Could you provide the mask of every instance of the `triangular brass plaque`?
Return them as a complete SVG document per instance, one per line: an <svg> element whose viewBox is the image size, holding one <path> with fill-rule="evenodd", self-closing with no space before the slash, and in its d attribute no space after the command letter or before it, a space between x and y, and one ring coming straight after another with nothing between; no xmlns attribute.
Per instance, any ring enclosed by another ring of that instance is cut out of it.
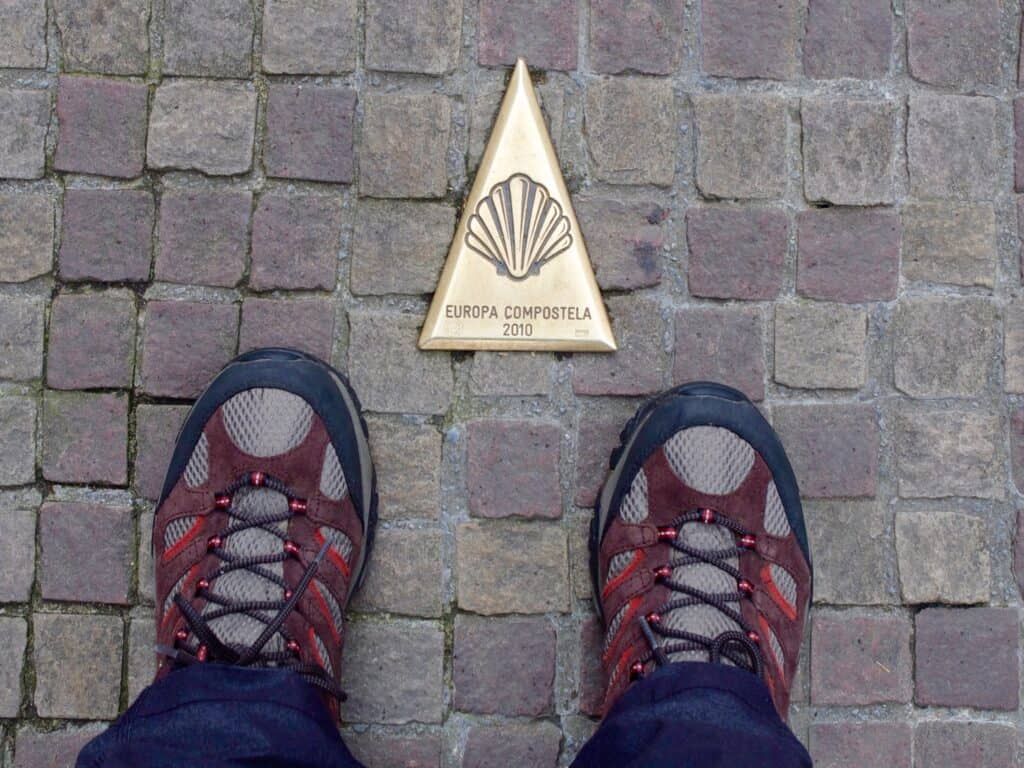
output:
<svg viewBox="0 0 1024 768"><path fill-rule="evenodd" d="M447 258L418 345L424 350L512 350L615 351L616 343L555 153L545 126L525 61L519 58Z"/></svg>

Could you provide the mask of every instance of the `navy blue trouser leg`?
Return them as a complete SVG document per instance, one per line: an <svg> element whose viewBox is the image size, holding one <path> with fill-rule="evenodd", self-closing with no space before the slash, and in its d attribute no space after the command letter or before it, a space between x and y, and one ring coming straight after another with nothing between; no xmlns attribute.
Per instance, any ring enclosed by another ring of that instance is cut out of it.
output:
<svg viewBox="0 0 1024 768"><path fill-rule="evenodd" d="M812 764L808 753L777 714L765 684L751 673L734 667L704 663L675 663L659 669L646 679L635 684L623 694L572 764L572 768L760 768L810 768Z"/></svg>
<svg viewBox="0 0 1024 768"><path fill-rule="evenodd" d="M147 689L112 727L89 743L79 756L77 768L181 768L201 765L207 768L278 766L285 768L362 768L344 746L336 727L315 689L290 671L253 670L203 664L178 671ZM812 764L805 750L776 714L764 684L748 672L720 665L696 663L669 665L626 691L573 763L574 768L807 768Z"/></svg>
<svg viewBox="0 0 1024 768"><path fill-rule="evenodd" d="M362 768L345 747L330 714L315 688L291 671L247 669L210 664L192 666L173 673L146 689L118 721L88 744L79 755L76 768L194 768L232 768L264 766L287 768Z"/></svg>

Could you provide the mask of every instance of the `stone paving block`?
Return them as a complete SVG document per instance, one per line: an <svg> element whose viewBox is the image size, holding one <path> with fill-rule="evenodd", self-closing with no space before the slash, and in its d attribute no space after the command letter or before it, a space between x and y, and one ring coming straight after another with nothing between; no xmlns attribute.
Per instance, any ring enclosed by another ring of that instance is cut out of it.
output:
<svg viewBox="0 0 1024 768"><path fill-rule="evenodd" d="M618 345L618 352L595 354L575 354L573 362L573 390L578 395L638 395L661 391L664 375L664 346L665 322L661 303L655 297L638 293L624 296L611 296L606 299L606 305Z"/></svg>
<svg viewBox="0 0 1024 768"><path fill-rule="evenodd" d="M144 75L149 68L149 40L150 0L54 0L54 9L65 71L94 72L121 75Z"/></svg>
<svg viewBox="0 0 1024 768"><path fill-rule="evenodd" d="M470 389L475 395L494 396L531 395L548 395L552 392L551 367L554 357L549 353L537 353L476 351L474 355L470 376Z"/></svg>
<svg viewBox="0 0 1024 768"><path fill-rule="evenodd" d="M413 518L440 519L440 473L442 438L437 428L429 423L419 424L370 415L367 419L370 434L371 450L378 477L379 515L382 520L395 520Z"/></svg>
<svg viewBox="0 0 1024 768"><path fill-rule="evenodd" d="M39 581L43 599L71 602L89 602L127 604L130 586L130 569L134 546L134 534L131 508L80 503L48 502L41 507L39 529L40 551Z"/></svg>
<svg viewBox="0 0 1024 768"><path fill-rule="evenodd" d="M4 562L4 578L0 583L0 602L27 602L30 596L35 570L35 542L36 516L34 512L27 510L7 510L0 518L0 562Z"/></svg>
<svg viewBox="0 0 1024 768"><path fill-rule="evenodd" d="M62 279L116 282L141 282L149 279L154 221L154 203L152 194L148 190L74 189L65 192L62 227L62 238L59 253L59 272Z"/></svg>
<svg viewBox="0 0 1024 768"><path fill-rule="evenodd" d="M604 290L629 290L657 285L661 282L664 258L663 253L669 233L667 224L669 210L660 203L652 201L624 202L615 195L589 194L575 201L575 210L585 236L587 249L600 287Z"/></svg>
<svg viewBox="0 0 1024 768"><path fill-rule="evenodd" d="M154 621L149 617L141 619L132 619L129 624L129 648L127 660L127 680L128 700L129 704L133 703L144 689L152 683L156 671L157 661L154 649L156 638Z"/></svg>
<svg viewBox="0 0 1024 768"><path fill-rule="evenodd" d="M360 175L359 190L361 195L386 198L435 198L445 196L448 187L447 156L451 119L451 107L448 98L439 94L417 94L373 92L365 96L360 152Z"/></svg>
<svg viewBox="0 0 1024 768"><path fill-rule="evenodd" d="M702 8L701 28L703 37L702 56L702 69L706 74L737 78L759 78L786 79L795 75L798 67L798 45L801 5L797 0L783 0L767 3L756 0L717 0Z"/></svg>
<svg viewBox="0 0 1024 768"><path fill-rule="evenodd" d="M820 98L804 98L801 105L802 125L802 141L805 194L808 200L830 202L837 205L870 205L890 203L894 200L893 167L897 102Z"/></svg>
<svg viewBox="0 0 1024 768"><path fill-rule="evenodd" d="M165 474L173 453L175 438L189 411L189 406L141 404L136 407L135 422L136 452L134 462L133 489L143 498L156 501L161 493Z"/></svg>
<svg viewBox="0 0 1024 768"><path fill-rule="evenodd" d="M680 41L684 33L685 3L681 0L643 0L639 2L623 3L612 0L597 0L590 5L589 64L598 72L616 74L633 71L648 74L671 74L680 62Z"/></svg>
<svg viewBox="0 0 1024 768"><path fill-rule="evenodd" d="M197 396L234 355L238 329L238 308L235 304L186 301L160 301L148 301L145 315L139 380L141 391L154 396L192 398Z"/></svg>
<svg viewBox="0 0 1024 768"><path fill-rule="evenodd" d="M331 74L351 71L355 68L358 26L356 0L267 0L264 5L262 30L263 36L263 70L274 73L288 73Z"/></svg>
<svg viewBox="0 0 1024 768"><path fill-rule="evenodd" d="M321 298L297 299L279 299L248 297L243 301L239 347L239 353L260 347L281 346L299 349L315 355L325 361L330 361L334 341L336 303L333 299Z"/></svg>
<svg viewBox="0 0 1024 768"><path fill-rule="evenodd" d="M915 639L916 675L915 703L922 706L944 706L1015 711L1019 704L1019 667L1018 663L1019 623L1016 608L981 608L951 609L926 608L917 614Z"/></svg>
<svg viewBox="0 0 1024 768"><path fill-rule="evenodd" d="M893 513L887 504L877 501L815 501L803 505L815 567L814 580L814 602L836 605L875 605L899 603L896 551L893 542Z"/></svg>
<svg viewBox="0 0 1024 768"><path fill-rule="evenodd" d="M912 733L909 724L897 722L845 722L837 723L817 722L810 725L809 749L816 768L849 768L854 765L860 768L911 768Z"/></svg>
<svg viewBox="0 0 1024 768"><path fill-rule="evenodd" d="M0 620L0 646L6 650L0 665L0 717L12 718L17 716L20 708L22 691L21 680L24 661L24 654L27 642L27 623L23 618L12 616L2 616Z"/></svg>
<svg viewBox="0 0 1024 768"><path fill-rule="evenodd" d="M1024 408L1018 408L1010 412L1010 446L1013 481L1018 490L1024 489Z"/></svg>
<svg viewBox="0 0 1024 768"><path fill-rule="evenodd" d="M444 712L443 683L444 632L439 626L431 622L395 621L361 621L348 624L344 653L348 699L341 707L342 722L401 724L410 722L441 723ZM415 665L415 674L410 674L410 663Z"/></svg>
<svg viewBox="0 0 1024 768"><path fill-rule="evenodd" d="M477 517L500 518L504 517L557 518L562 515L560 485L558 469L562 431L558 424L537 420L484 419L470 422L467 429L467 470L468 502L470 514Z"/></svg>
<svg viewBox="0 0 1024 768"><path fill-rule="evenodd" d="M675 350L672 380L677 384L700 380L725 381L742 391L754 401L763 400L765 371L763 348L763 322L760 308L741 308L697 308L678 309L675 315Z"/></svg>
<svg viewBox="0 0 1024 768"><path fill-rule="evenodd" d="M852 303L892 300L896 298L899 276L901 234L900 218L897 214L881 210L839 209L814 209L797 213L798 245L797 290L802 295L812 298Z"/></svg>
<svg viewBox="0 0 1024 768"><path fill-rule="evenodd" d="M902 614L876 614L817 612L813 618L811 648L811 702L816 705L863 705L889 702L908 703L912 694L911 622Z"/></svg>
<svg viewBox="0 0 1024 768"><path fill-rule="evenodd" d="M1010 724L983 722L932 721L919 723L914 732L915 765L919 768L944 768L948 766L970 766L974 768L1000 768L1013 765L1016 761L1018 733Z"/></svg>
<svg viewBox="0 0 1024 768"><path fill-rule="evenodd" d="M244 77L250 75L251 69L254 16L252 3L247 0L166 0L164 16L163 74L217 77Z"/></svg>
<svg viewBox="0 0 1024 768"><path fill-rule="evenodd" d="M1018 300L1011 301L1007 306L1005 312L1004 345L1005 377L1005 390L1010 393L1020 394L1024 392L1024 301Z"/></svg>
<svg viewBox="0 0 1024 768"><path fill-rule="evenodd" d="M994 287L997 256L995 211L990 203L966 204L940 204L919 203L904 205L902 209L903 239L902 272L905 279L966 286Z"/></svg>
<svg viewBox="0 0 1024 768"><path fill-rule="evenodd" d="M373 567L369 569L366 580L354 598L353 608L360 611L376 611L427 617L440 617L443 606L442 584L443 578L442 533L437 529L406 529L384 528L378 530L374 541Z"/></svg>
<svg viewBox="0 0 1024 768"><path fill-rule="evenodd" d="M986 299L974 298L960 299L922 298L901 301L896 313L894 325L894 363L896 387L907 394L916 397L972 396L981 394L986 388L987 369L994 353L997 318L995 306Z"/></svg>
<svg viewBox="0 0 1024 768"><path fill-rule="evenodd" d="M995 99L981 97L922 95L910 97L907 148L911 193L922 199L934 198L989 199L1007 177L1008 165L1002 160L1007 151L1000 105Z"/></svg>
<svg viewBox="0 0 1024 768"><path fill-rule="evenodd" d="M608 469L610 455L619 442L620 433L641 403L631 399L585 398L580 400L580 411L577 438L578 455L574 463L575 473L575 502L578 506L589 507L594 504Z"/></svg>
<svg viewBox="0 0 1024 768"><path fill-rule="evenodd" d="M450 355L443 352L419 352L415 345L422 325L421 316L388 311L358 310L350 313L349 369L353 385L367 410L384 412L438 414L446 412L451 402L454 388Z"/></svg>
<svg viewBox="0 0 1024 768"><path fill-rule="evenodd" d="M244 82L181 79L164 81L156 90L150 118L147 163L151 168L193 170L213 176L240 174L251 169L256 110L256 93L252 84Z"/></svg>
<svg viewBox="0 0 1024 768"><path fill-rule="evenodd" d="M775 380L787 386L814 389L855 389L864 385L866 376L866 349L867 315L863 309L836 304L814 303L780 304L775 306Z"/></svg>
<svg viewBox="0 0 1024 768"><path fill-rule="evenodd" d="M169 282L226 287L236 287L243 276L248 248L253 197L251 192L227 192L208 190L166 189L161 198L159 224L160 237L155 263L155 279Z"/></svg>
<svg viewBox="0 0 1024 768"><path fill-rule="evenodd" d="M1018 192L1024 190L1024 98L1016 98L1013 103L1014 113L1015 144L1014 161L1014 190Z"/></svg>
<svg viewBox="0 0 1024 768"><path fill-rule="evenodd" d="M33 618L33 659L36 672L35 707L41 718L111 719L117 715L120 684L123 634L122 618L117 616L36 613Z"/></svg>
<svg viewBox="0 0 1024 768"><path fill-rule="evenodd" d="M585 102L585 130L596 179L616 184L650 184L669 187L673 182L678 131L675 97L670 82L661 79L616 78L594 82L587 90Z"/></svg>
<svg viewBox="0 0 1024 768"><path fill-rule="evenodd" d="M0 486L14 486L33 482L35 478L36 434L37 406L32 398L6 395L0 396Z"/></svg>
<svg viewBox="0 0 1024 768"><path fill-rule="evenodd" d="M788 405L775 407L773 423L780 436L795 470L802 494L805 498L822 498L843 497L850 498L873 497L877 490L880 435L875 407L867 404L822 405Z"/></svg>
<svg viewBox="0 0 1024 768"><path fill-rule="evenodd" d="M693 97L697 130L697 187L705 198L766 198L779 197L784 193L787 179L786 152L787 119L785 102L778 98L759 95L736 95L708 94Z"/></svg>
<svg viewBox="0 0 1024 768"><path fill-rule="evenodd" d="M144 83L131 82L75 76L60 76L56 109L59 125L59 131L54 163L56 170L125 178L132 178L141 175L145 160L148 89Z"/></svg>
<svg viewBox="0 0 1024 768"><path fill-rule="evenodd" d="M25 380L38 379L42 373L42 360L46 303L42 297L22 296L5 296L0 303L0 379Z"/></svg>
<svg viewBox="0 0 1024 768"><path fill-rule="evenodd" d="M60 766L73 766L82 748L92 739L107 728L106 723L94 723L84 726L70 726L55 730L43 730L31 725L22 726L18 729L15 741L16 756L13 761L12 768L56 768Z"/></svg>
<svg viewBox="0 0 1024 768"><path fill-rule="evenodd" d="M353 89L272 83L269 87L266 144L264 150L264 165L269 176L329 182L349 183L354 179L353 138L356 96Z"/></svg>
<svg viewBox="0 0 1024 768"><path fill-rule="evenodd" d="M310 196L285 196L265 193L259 200L253 221L252 242L252 264L249 283L255 290L286 289L314 289L333 290L337 282L339 248L344 217L341 201L334 197Z"/></svg>
<svg viewBox="0 0 1024 768"><path fill-rule="evenodd" d="M45 0L0 0L0 68L45 68L47 55L45 34L46 30L46 7Z"/></svg>
<svg viewBox="0 0 1024 768"><path fill-rule="evenodd" d="M5 234L0 240L0 282L23 282L51 271L53 261L54 221L54 202L49 196L40 194L25 194L20 192L16 194L0 194L0 230Z"/></svg>
<svg viewBox="0 0 1024 768"><path fill-rule="evenodd" d="M580 630L580 664L579 675L580 695L579 704L581 713L593 717L600 717L603 713L603 706L607 681L602 667L601 658L603 651L605 634L603 624L597 616L589 616L582 624Z"/></svg>
<svg viewBox="0 0 1024 768"><path fill-rule="evenodd" d="M1002 432L997 413L950 408L918 411L906 408L897 414L895 429L899 496L906 498L939 498L961 496L977 498L1002 498L1005 479L1001 456Z"/></svg>
<svg viewBox="0 0 1024 768"><path fill-rule="evenodd" d="M803 63L805 75L814 78L851 78L873 79L885 76L889 69L892 47L892 10L889 0L860 0L856 3L850 3L845 0L809 0L807 24L803 45Z"/></svg>
<svg viewBox="0 0 1024 768"><path fill-rule="evenodd" d="M479 37L479 63L485 66L513 65L518 57L524 57L531 66L541 69L571 70L576 68L578 55L578 11L577 0L481 0L479 7L478 33Z"/></svg>
<svg viewBox="0 0 1024 768"><path fill-rule="evenodd" d="M47 385L56 389L129 388L132 382L136 329L136 309L134 296L130 291L112 290L85 294L62 293L55 298L51 308L46 373Z"/></svg>
<svg viewBox="0 0 1024 768"><path fill-rule="evenodd" d="M987 529L984 521L978 517L954 512L901 510L896 516L895 527L903 601L908 604L936 603L957 604L983 603L988 600L991 588L991 574Z"/></svg>
<svg viewBox="0 0 1024 768"><path fill-rule="evenodd" d="M378 768L442 768L442 738L436 734L425 734L409 737L367 731L362 733L353 731L342 733L346 746L360 763Z"/></svg>
<svg viewBox="0 0 1024 768"><path fill-rule="evenodd" d="M127 482L128 398L123 394L64 392L50 390L45 393L43 404L42 437L43 447L42 466L44 478L53 482L114 485L123 487Z"/></svg>
<svg viewBox="0 0 1024 768"><path fill-rule="evenodd" d="M688 278L690 292L695 296L715 298L730 298L750 300L775 298L781 289L784 265L788 244L788 218L784 211L772 209L714 207L689 208L686 217L686 235L689 252Z"/></svg>
<svg viewBox="0 0 1024 768"><path fill-rule="evenodd" d="M570 578L573 595L582 600L589 600L592 596L589 563L590 558L589 545L589 519L577 519L572 522L569 531L569 544Z"/></svg>
<svg viewBox="0 0 1024 768"><path fill-rule="evenodd" d="M154 568L152 558L152 533L154 518L154 512L144 512L140 515L139 524L139 551L137 559L138 567L138 601L142 604L153 605L155 598L154 575Z"/></svg>
<svg viewBox="0 0 1024 768"><path fill-rule="evenodd" d="M455 228L456 210L446 203L419 203L403 201L380 201L367 199L360 202L355 222L354 243L352 248L351 289L354 294L430 294L436 286Z"/></svg>
<svg viewBox="0 0 1024 768"><path fill-rule="evenodd" d="M453 705L456 710L488 715L498 714L536 717L551 713L555 673L556 635L553 625L545 618L483 618L459 613L455 620L453 658ZM507 674L510 669L516 669L516 675Z"/></svg>
<svg viewBox="0 0 1024 768"><path fill-rule="evenodd" d="M43 177L45 160L45 144L50 114L50 99L47 91L0 87L0 113L4 118L0 125L0 179L36 179Z"/></svg>
<svg viewBox="0 0 1024 768"><path fill-rule="evenodd" d="M463 768L502 768L513 765L541 768L556 768L562 735L557 725L547 722L534 722L492 726L486 725L475 725L470 728L462 764Z"/></svg>
<svg viewBox="0 0 1024 768"><path fill-rule="evenodd" d="M971 91L984 86L995 86L1003 81L1001 61L1002 37L1002 4L996 0L954 0L942 3L935 3L924 0L908 0L906 14L909 73L916 79L929 84Z"/></svg>
<svg viewBox="0 0 1024 768"><path fill-rule="evenodd" d="M463 0L443 0L419 6L414 10L400 0L370 0L367 4L365 26L366 43L365 62L368 69L396 72L410 72L440 75L450 71L458 65L463 13Z"/></svg>
<svg viewBox="0 0 1024 768"><path fill-rule="evenodd" d="M474 521L460 524L456 531L456 581L459 608L481 614L568 612L569 608L569 582L566 532L558 525L533 523L528 526L503 523ZM487 568L481 568L480 563L487 563Z"/></svg>

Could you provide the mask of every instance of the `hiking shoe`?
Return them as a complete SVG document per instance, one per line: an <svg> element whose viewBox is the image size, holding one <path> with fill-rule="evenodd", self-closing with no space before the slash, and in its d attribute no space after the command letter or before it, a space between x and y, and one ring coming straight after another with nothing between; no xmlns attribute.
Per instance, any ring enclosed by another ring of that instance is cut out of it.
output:
<svg viewBox="0 0 1024 768"><path fill-rule="evenodd" d="M334 713L344 695L339 687L344 610L364 572L376 522L375 478L358 399L343 376L321 361L290 349L259 349L235 359L214 380L196 402L178 436L157 509L153 531L160 678L183 665L201 663L290 668L319 688Z"/></svg>
<svg viewBox="0 0 1024 768"><path fill-rule="evenodd" d="M771 427L744 394L719 384L693 383L670 390L641 408L622 432L620 447L612 454L610 474L599 497L591 527L591 570L598 611L607 627L603 659L607 680L605 712L631 683L664 665L684 661L716 662L741 667L765 680L780 716L787 716L791 684L795 675L812 586L811 564L797 483L785 452Z"/></svg>

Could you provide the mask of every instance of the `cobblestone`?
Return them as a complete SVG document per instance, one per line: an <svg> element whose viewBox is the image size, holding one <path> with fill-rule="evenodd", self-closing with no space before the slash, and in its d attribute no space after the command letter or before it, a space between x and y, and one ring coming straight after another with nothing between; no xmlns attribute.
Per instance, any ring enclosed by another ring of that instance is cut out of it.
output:
<svg viewBox="0 0 1024 768"><path fill-rule="evenodd" d="M263 27L263 67L266 72L297 74L333 74L351 71L355 68L358 29L356 0L269 0L264 4Z"/></svg>
<svg viewBox="0 0 1024 768"><path fill-rule="evenodd" d="M982 519L960 513L935 511L923 512L901 511L896 518L896 545L899 558L900 577L904 602L911 604L933 603L962 604L985 602L989 597L991 572L986 526Z"/></svg>
<svg viewBox="0 0 1024 768"><path fill-rule="evenodd" d="M352 89L301 85L270 84L267 111L267 137L264 152L264 165L269 176L329 182L349 183L354 179L353 136L356 96Z"/></svg>
<svg viewBox="0 0 1024 768"><path fill-rule="evenodd" d="M252 194L247 192L194 191L183 189L168 189L161 197L159 222L160 238L155 264L155 279L176 283L195 283L212 286L233 287L240 282L245 270L252 206Z"/></svg>
<svg viewBox="0 0 1024 768"><path fill-rule="evenodd" d="M71 726L56 730L44 730L31 725L20 727L17 731L15 742L16 755L13 762L13 768L50 768L61 765L73 765L79 753L85 744L106 728L105 724L93 723L85 726Z"/></svg>
<svg viewBox="0 0 1024 768"><path fill-rule="evenodd" d="M372 454L378 474L381 519L390 520L413 518L437 519L440 514L440 471L442 442L441 435L433 425L400 421L372 415L367 420L369 425Z"/></svg>
<svg viewBox="0 0 1024 768"><path fill-rule="evenodd" d="M19 617L5 617L0 617L0 642L7 652L0 664L0 716L7 718L16 717L21 707L22 687L21 683L25 650L27 643L27 622Z"/></svg>
<svg viewBox="0 0 1024 768"><path fill-rule="evenodd" d="M800 4L795 0L767 3L750 0L721 0L703 9L702 28L704 43L702 54L703 70L709 74L737 78L762 78L785 79L796 74Z"/></svg>
<svg viewBox="0 0 1024 768"><path fill-rule="evenodd" d="M656 298L639 294L629 297L610 297L605 301L619 349L613 354L577 355L574 362L573 389L578 395L632 395L654 393L662 387L664 366L663 357L665 322L660 304Z"/></svg>
<svg viewBox="0 0 1024 768"><path fill-rule="evenodd" d="M812 723L810 729L810 752L815 765L821 768L844 768L854 765L864 768L911 768L912 731L908 724L897 722L844 722L840 723Z"/></svg>
<svg viewBox="0 0 1024 768"><path fill-rule="evenodd" d="M55 482L115 485L125 485L127 481L127 467L128 399L122 394L99 394L51 391L46 392L43 403L42 430L42 468L45 479Z"/></svg>
<svg viewBox="0 0 1024 768"><path fill-rule="evenodd" d="M59 253L59 270L61 278L71 281L141 282L150 278L152 242L155 208L152 193L143 190L107 189L76 189L65 192L62 227L62 238Z"/></svg>
<svg viewBox="0 0 1024 768"><path fill-rule="evenodd" d="M765 366L762 353L763 343L763 320L758 308L680 309L675 316L675 350L672 374L673 382L679 384L694 381L728 381L754 401L763 399L765 392Z"/></svg>
<svg viewBox="0 0 1024 768"><path fill-rule="evenodd" d="M249 283L256 290L285 289L333 289L336 283L338 270L337 255L343 222L343 213L340 201L332 197L265 195L260 199L254 216L252 240L252 265Z"/></svg>
<svg viewBox="0 0 1024 768"><path fill-rule="evenodd" d="M439 75L452 70L458 63L463 0L445 0L422 7L412 14L400 0L372 0L367 4L366 27L366 66L371 69L396 72L414 72Z"/></svg>
<svg viewBox="0 0 1024 768"><path fill-rule="evenodd" d="M262 347L284 346L294 348L313 354L324 360L330 360L335 333L336 321L334 304L327 299L313 298L280 299L249 297L243 302L239 343L239 353Z"/></svg>
<svg viewBox="0 0 1024 768"><path fill-rule="evenodd" d="M557 425L541 421L479 420L468 424L467 471L469 512L476 517L500 518L516 516L530 518L556 518L561 516L561 498L558 467L562 432ZM495 472L495 467L502 467L503 471Z"/></svg>
<svg viewBox="0 0 1024 768"><path fill-rule="evenodd" d="M0 114L4 114L4 120L0 125L0 178L19 179L37 179L43 176L45 160L45 142L49 117L49 102L47 92L40 90L6 88L0 87Z"/></svg>
<svg viewBox="0 0 1024 768"><path fill-rule="evenodd" d="M902 211L903 239L902 271L905 279L965 286L994 287L997 254L996 239L996 219L993 206L987 203L965 204L935 204L921 203L904 206Z"/></svg>
<svg viewBox="0 0 1024 768"><path fill-rule="evenodd" d="M695 296L752 300L759 299L771 300L780 293L787 249L789 224L785 212L770 209L706 207L690 209L687 214L687 241L690 251L688 277L690 290Z"/></svg>
<svg viewBox="0 0 1024 768"><path fill-rule="evenodd" d="M575 201L576 213L586 234L586 243L599 285L605 290L621 289L626 290L655 286L661 282L663 271L663 249L666 243L668 209L655 201L622 202L616 196L588 195Z"/></svg>
<svg viewBox="0 0 1024 768"><path fill-rule="evenodd" d="M843 389L856 389L864 384L866 367L866 342L867 320L865 312L861 309L832 304L813 304L785 305L776 305L775 318L775 378L779 383L798 388Z"/></svg>
<svg viewBox="0 0 1024 768"><path fill-rule="evenodd" d="M892 46L892 5L885 0L863 0L853 4L839 0L809 0L807 25L803 46L803 64L805 74L810 77L827 79L847 77L869 79L881 77L889 71Z"/></svg>
<svg viewBox="0 0 1024 768"><path fill-rule="evenodd" d="M148 70L150 6L149 0L55 0L54 7L64 67L68 71L79 71L121 75L143 75Z"/></svg>
<svg viewBox="0 0 1024 768"><path fill-rule="evenodd" d="M33 659L36 672L34 702L37 713L43 718L90 718L111 719L117 714L123 637L122 619L115 616L36 613L33 618Z"/></svg>
<svg viewBox="0 0 1024 768"><path fill-rule="evenodd" d="M844 501L816 501L803 505L815 567L814 596L816 602L835 605L870 605L899 603L896 551L893 542L893 513L886 505L875 501Z"/></svg>
<svg viewBox="0 0 1024 768"><path fill-rule="evenodd" d="M445 196L448 185L446 154L451 122L451 107L447 98L436 94L411 95L396 93L374 92L365 97L361 140L360 193L370 197L393 198L436 198Z"/></svg>
<svg viewBox="0 0 1024 768"><path fill-rule="evenodd" d="M23 282L49 272L53 262L54 220L54 204L49 196L40 194L12 195L0 194L0 229L5 233L0 242L0 282Z"/></svg>
<svg viewBox="0 0 1024 768"><path fill-rule="evenodd" d="M915 761L920 768L938 768L951 765L973 766L977 768L997 768L1014 764L1017 750L1017 732L1011 725L979 722L932 721L921 723L915 728L914 739Z"/></svg>
<svg viewBox="0 0 1024 768"><path fill-rule="evenodd" d="M154 500L158 499L161 492L165 474L173 452L174 440L189 411L188 406L142 404L137 407L135 416L136 452L134 463L133 485L137 493L145 499Z"/></svg>
<svg viewBox="0 0 1024 768"><path fill-rule="evenodd" d="M811 703L851 706L890 702L903 703L911 701L912 692L911 623L904 617L893 614L855 614L818 612L812 622L811 656Z"/></svg>
<svg viewBox="0 0 1024 768"><path fill-rule="evenodd" d="M245 0L168 0L165 5L164 48L163 73L172 75L231 77L245 77L251 72L252 44L254 25L253 5Z"/></svg>
<svg viewBox="0 0 1024 768"><path fill-rule="evenodd" d="M35 549L36 515L32 510L8 510L0 519L0 557L5 565L5 578L0 584L0 602L27 602L30 596L35 572Z"/></svg>
<svg viewBox="0 0 1024 768"><path fill-rule="evenodd" d="M426 617L440 617L443 605L442 585L442 541L440 529L383 529L377 532L374 545L374 563L353 604L356 610L375 611Z"/></svg>
<svg viewBox="0 0 1024 768"><path fill-rule="evenodd" d="M136 310L134 297L128 291L114 290L104 292L85 294L62 294L55 298L51 306L46 372L48 386L58 389L129 388L132 382L136 327Z"/></svg>
<svg viewBox="0 0 1024 768"><path fill-rule="evenodd" d="M668 74L674 71L680 60L679 42L684 30L685 3L680 0L645 0L626 4L608 0L595 0L591 4L589 53L592 66L599 72L614 74L632 71L648 74Z"/></svg>
<svg viewBox="0 0 1024 768"><path fill-rule="evenodd" d="M935 4L920 0L910 0L907 5L907 35L909 68L912 75L923 82L941 86L950 86L969 91L988 85L998 85L1002 79L1000 28L1001 4L994 0L955 0L949 3Z"/></svg>
<svg viewBox="0 0 1024 768"><path fill-rule="evenodd" d="M35 400L25 397L16 397L8 395L0 395L0 486L11 486L31 483L35 478L37 406Z"/></svg>
<svg viewBox="0 0 1024 768"><path fill-rule="evenodd" d="M546 69L570 70L576 67L578 52L578 11L577 0L543 0L531 2L527 0L482 0L479 5L479 26L480 30L479 63L486 66L514 64L517 57L523 57L534 66ZM529 19L528 23L523 24L523 19Z"/></svg>
<svg viewBox="0 0 1024 768"><path fill-rule="evenodd" d="M528 765L540 768L556 768L561 736L560 730L550 723L538 722L529 724L513 724L502 726L474 726L469 732L463 764L463 768L498 768L511 765Z"/></svg>
<svg viewBox="0 0 1024 768"><path fill-rule="evenodd" d="M46 21L46 8L44 0L3 0L0 4L0 67L9 68L41 68L45 66L47 57L45 33Z"/></svg>
<svg viewBox="0 0 1024 768"><path fill-rule="evenodd" d="M0 377L15 380L29 380L38 379L42 373L42 354L44 337L45 309L45 301L31 297L10 297L0 303Z"/></svg>
<svg viewBox="0 0 1024 768"><path fill-rule="evenodd" d="M39 569L41 594L45 600L127 604L130 588L130 565L134 540L130 508L57 502L44 504L41 510L39 524L41 547Z"/></svg>

